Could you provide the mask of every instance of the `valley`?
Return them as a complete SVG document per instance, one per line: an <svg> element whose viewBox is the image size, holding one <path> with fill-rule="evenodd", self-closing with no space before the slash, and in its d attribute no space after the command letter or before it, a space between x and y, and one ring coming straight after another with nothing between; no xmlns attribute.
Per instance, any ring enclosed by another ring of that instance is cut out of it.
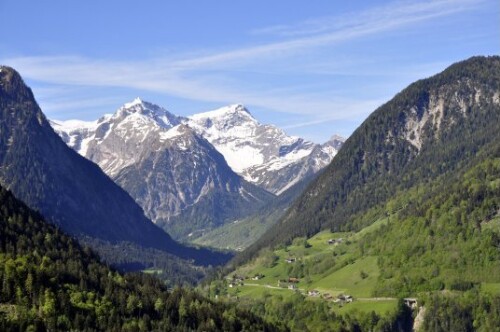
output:
<svg viewBox="0 0 500 332"><path fill-rule="evenodd" d="M287 135L277 127L260 124L243 105L237 104L187 117L175 116L160 106L138 99L93 122L47 120L32 91L13 68L0 66L0 281L0 329L5 330L81 330L324 331L497 331L500 323L500 85L500 57L475 57L453 64L441 73L413 83L374 111L346 141L336 136L322 145ZM244 159L246 152L253 151L253 158Z"/></svg>
<svg viewBox="0 0 500 332"><path fill-rule="evenodd" d="M235 104L211 111L184 117L174 115L161 106L137 98L121 107L116 112L91 122L76 120L59 121L53 119L50 124L67 145L83 156L99 165L101 169L134 198L153 222L161 227L177 240L212 246L223 249L235 249L242 246L220 245L201 239L214 238L211 233L242 220L249 221L253 228L251 236L247 235L246 247L282 216L268 211L272 205L284 211L300 193L299 189L311 181L332 159L341 147L345 139L336 135L323 144L316 144L297 137L290 136L276 126L259 123L243 105ZM259 225L249 220L259 220L261 231L253 232Z"/></svg>

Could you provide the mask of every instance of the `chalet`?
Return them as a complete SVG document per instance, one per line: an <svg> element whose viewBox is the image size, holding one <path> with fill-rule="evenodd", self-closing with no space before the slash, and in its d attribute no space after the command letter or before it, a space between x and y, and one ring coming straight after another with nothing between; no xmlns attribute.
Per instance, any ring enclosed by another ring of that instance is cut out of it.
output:
<svg viewBox="0 0 500 332"><path fill-rule="evenodd" d="M339 238L337 239L329 239L328 242L329 245L337 245L343 242L343 238Z"/></svg>
<svg viewBox="0 0 500 332"><path fill-rule="evenodd" d="M405 305L412 309L414 309L418 308L418 302L416 298L403 298Z"/></svg>
<svg viewBox="0 0 500 332"><path fill-rule="evenodd" d="M337 299L341 302L345 302L348 303L353 302L353 297L350 295L339 295Z"/></svg>
<svg viewBox="0 0 500 332"><path fill-rule="evenodd" d="M293 263L296 261L296 258L287 258L286 260L285 258L285 262L290 263L288 264Z"/></svg>
<svg viewBox="0 0 500 332"><path fill-rule="evenodd" d="M289 277L288 280L289 283L299 283L300 279L298 278L293 277Z"/></svg>
<svg viewBox="0 0 500 332"><path fill-rule="evenodd" d="M256 274L253 278L252 276L252 280L259 280L263 278L265 276L262 274Z"/></svg>
<svg viewBox="0 0 500 332"><path fill-rule="evenodd" d="M288 285L288 289L292 290L296 290L297 289L297 285L292 283Z"/></svg>
<svg viewBox="0 0 500 332"><path fill-rule="evenodd" d="M320 295L320 292L316 290L311 290L309 291L308 292L308 296L316 297Z"/></svg>
<svg viewBox="0 0 500 332"><path fill-rule="evenodd" d="M322 298L328 301L333 299L333 296L331 294L327 293L326 293L322 295Z"/></svg>

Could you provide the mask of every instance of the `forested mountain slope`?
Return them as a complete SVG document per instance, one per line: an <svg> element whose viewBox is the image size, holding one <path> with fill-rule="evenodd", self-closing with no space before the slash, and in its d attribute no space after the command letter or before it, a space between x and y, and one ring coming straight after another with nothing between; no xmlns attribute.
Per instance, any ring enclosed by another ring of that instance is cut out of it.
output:
<svg viewBox="0 0 500 332"><path fill-rule="evenodd" d="M98 166L87 160L68 147L54 131L34 99L31 89L25 85L21 77L14 69L2 66L0 70L0 184L12 191L18 198L41 213L51 222L60 226L64 231L83 239L90 237L114 244L127 242L143 247L159 249L189 259L194 259L205 264L215 264L223 262L227 257L207 251L184 247L174 241L162 230L145 217L143 211L127 193L106 176Z"/></svg>
<svg viewBox="0 0 500 332"><path fill-rule="evenodd" d="M240 219L209 232L194 241L193 243L215 248L241 251L251 245L257 240L283 216L294 201L304 191L307 186L318 174L314 174L304 178L279 195L274 197L268 201L268 203L259 208L257 213L245 218Z"/></svg>
<svg viewBox="0 0 500 332"><path fill-rule="evenodd" d="M412 319L419 313L421 331L497 331L500 324L500 140L481 150L470 166L395 194L386 204L380 204L364 213L356 216L353 221L360 224L372 221L371 225L356 232L332 232L325 230L308 239L296 238L291 244L278 246L272 250L262 250L256 258L232 271L228 276L260 276L231 288L220 281L214 282L214 288L222 294L239 294L245 300L239 300L252 308L263 306L263 316L273 320L275 311L281 310L280 297L285 300L290 312L309 310L317 312L326 307L338 316L317 317L313 314L288 316L288 326L293 327L306 321L310 331L312 326L330 328L344 319L351 320L350 326L343 329L356 331L355 324L363 331L402 329L410 332ZM403 298L416 299L412 315L397 313L406 306L397 307ZM353 296L353 302L342 302L342 293ZM285 282L291 278L297 281L291 291ZM313 291L317 292L316 301L306 301ZM382 328L384 321L392 325L390 329ZM316 304L316 310L306 307L311 302Z"/></svg>
<svg viewBox="0 0 500 332"><path fill-rule="evenodd" d="M161 281L143 274L121 275L100 262L97 256L89 248L83 248L75 241L53 226L46 223L41 215L31 210L8 191L0 186L0 279L2 283L0 290L0 330L5 331L75 331L105 330L110 331L149 331L153 330L174 331L200 330L207 331L271 331L276 329L249 312L220 303L211 302L193 291L178 288L169 293Z"/></svg>
<svg viewBox="0 0 500 332"><path fill-rule="evenodd" d="M311 236L322 229L343 230L359 229L371 223L373 219L358 217L394 196L397 192L467 168L475 162L476 155L500 139L500 56L488 57L476 57L454 64L440 74L414 83L376 110L354 133L346 142L332 162L318 179L314 181L282 219L258 241L239 257L239 261L243 261L254 255L261 248L287 242L298 236Z"/></svg>

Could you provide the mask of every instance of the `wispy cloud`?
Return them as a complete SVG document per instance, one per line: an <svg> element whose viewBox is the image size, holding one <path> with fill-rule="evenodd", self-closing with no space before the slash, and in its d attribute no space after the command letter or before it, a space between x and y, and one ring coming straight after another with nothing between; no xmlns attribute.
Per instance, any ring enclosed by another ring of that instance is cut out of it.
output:
<svg viewBox="0 0 500 332"><path fill-rule="evenodd" d="M407 1L398 1L385 6L381 6L366 10L359 13L315 18L303 21L296 24L288 25L279 25L255 29L250 33L256 35L269 35L283 37L288 37L309 36L353 29L368 32L372 31L376 32L381 29L393 27L395 24L402 25L407 23L411 23L435 17L443 16L467 10L481 5L485 1L479 0L432 0L415 2Z"/></svg>
<svg viewBox="0 0 500 332"><path fill-rule="evenodd" d="M282 41L238 49L176 62L176 66L180 68L190 68L214 65L222 65L227 66L236 61L246 61L259 60L264 57L278 57L289 56L295 52L347 41L365 36L396 29L420 22L472 9L481 5L484 0L432 0L430 1L404 1L396 2L386 6L377 7L358 14L345 15L338 17L329 17L311 20L294 25L285 25L263 28L253 32L262 32L272 33L284 37L295 37Z"/></svg>
<svg viewBox="0 0 500 332"><path fill-rule="evenodd" d="M376 106L380 104L380 100L352 100L335 97L334 91L325 91L313 94L305 92L288 93L279 86L273 89L250 86L238 77L238 71L250 70L263 72L286 59L291 59L299 52L308 52L367 36L400 29L406 26L467 10L479 5L484 1L478 0L438 0L434 1L413 1L395 2L387 6L373 8L362 13L332 17L325 17L295 24L263 28L253 32L261 34L271 34L278 37L278 41L259 45L247 46L215 53L186 56L182 55L166 58L147 59L143 61L119 61L99 60L78 56L62 56L52 57L44 56L1 59L4 63L14 66L30 79L60 86L68 85L94 87L124 88L155 92L192 100L221 103L240 101L249 105L279 112L310 115L310 121L289 125L289 129L325 121L364 116ZM64 98L47 97L46 105L55 111L68 107L77 107L78 103L73 103ZM113 97L88 101L88 106L93 106L97 103L112 103ZM312 64L309 73L314 73L314 64ZM315 69L319 72L327 72L326 69Z"/></svg>

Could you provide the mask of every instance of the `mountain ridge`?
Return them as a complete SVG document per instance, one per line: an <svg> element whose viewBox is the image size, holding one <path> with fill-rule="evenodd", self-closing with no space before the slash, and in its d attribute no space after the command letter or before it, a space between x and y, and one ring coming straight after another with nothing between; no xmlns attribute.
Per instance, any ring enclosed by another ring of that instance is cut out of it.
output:
<svg viewBox="0 0 500 332"><path fill-rule="evenodd" d="M245 178L243 170L234 165L235 160L254 166L254 174L265 174L266 181L280 185L279 194L303 179L308 179L325 166L342 144L342 138L335 136L323 145L319 145L286 135L281 129L270 125L261 125L242 104L235 104L212 111L196 114L188 118L176 116L159 106L137 98L118 109L115 113L90 122L52 120L53 127L68 145L87 158L96 163L143 207L148 217L178 239L189 241L225 224L258 213L261 206L274 199L268 188ZM240 146L251 147L256 130L261 132L259 147L272 145L265 164L256 164L246 149L234 154L209 140L215 136L203 131L207 126L221 133L216 135L230 144L235 138L230 136L235 133ZM281 140L273 140L276 135Z"/></svg>
<svg viewBox="0 0 500 332"><path fill-rule="evenodd" d="M368 224L351 224L355 218L370 208L387 200L395 191L407 188L418 182L429 180L458 168L472 159L480 148L485 146L499 135L494 125L498 123L500 99L500 56L490 57L475 57L450 66L440 74L413 83L371 114L347 140L341 151L321 175L312 183L278 223L236 260L236 265L241 260L247 260L263 247L287 243L297 236L312 236L322 229L329 228L334 231L360 229Z"/></svg>
<svg viewBox="0 0 500 332"><path fill-rule="evenodd" d="M54 121L53 125L67 144L101 167L111 178L131 195L153 221L178 239L185 240L196 231L208 230L255 211L261 205L274 195L247 182L234 172L227 164L223 156L207 141L183 122L181 117L177 117L161 107L137 98L135 100L122 106L113 115L102 117L96 122L90 122L80 128Z"/></svg>
<svg viewBox="0 0 500 332"><path fill-rule="evenodd" d="M113 243L131 242L143 247L160 249L184 258L193 259L206 264L220 262L228 258L212 252L183 246L173 241L171 237L145 217L143 211L128 194L106 176L98 166L90 162L68 147L54 131L38 105L30 88L25 85L20 75L11 67L1 66L0 76L0 183L31 207L37 210L49 220L69 233L78 237L89 236Z"/></svg>
<svg viewBox="0 0 500 332"><path fill-rule="evenodd" d="M215 110L197 114L187 117L186 123L192 127L209 141L224 155L230 166L247 180L271 192L279 195L293 184L325 167L331 160L343 143L343 139L339 135L332 136L332 139L321 145L312 143L301 138L287 135L284 131L273 125L259 123L242 104L233 104ZM320 150L330 146L329 152L312 154L313 150Z"/></svg>

